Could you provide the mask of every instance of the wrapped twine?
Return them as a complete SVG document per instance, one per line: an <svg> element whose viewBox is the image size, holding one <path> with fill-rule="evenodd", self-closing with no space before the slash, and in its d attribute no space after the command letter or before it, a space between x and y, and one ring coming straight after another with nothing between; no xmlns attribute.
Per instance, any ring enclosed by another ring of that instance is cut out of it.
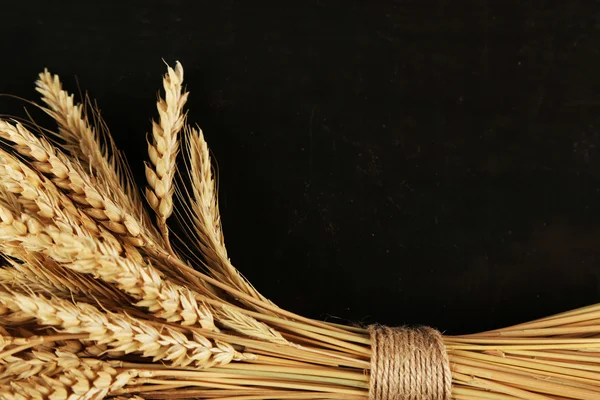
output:
<svg viewBox="0 0 600 400"><path fill-rule="evenodd" d="M374 325L369 328L372 341L371 376L369 395L369 400L449 400L451 396L451 384L452 378L446 349L441 335L437 330L427 327L408 328L404 327L392 328L384 326Z"/></svg>

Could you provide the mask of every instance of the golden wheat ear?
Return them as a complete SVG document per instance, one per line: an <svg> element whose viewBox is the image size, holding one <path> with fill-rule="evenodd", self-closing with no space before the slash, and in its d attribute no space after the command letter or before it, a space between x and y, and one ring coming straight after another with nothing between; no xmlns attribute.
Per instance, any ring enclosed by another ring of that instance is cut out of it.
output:
<svg viewBox="0 0 600 400"><path fill-rule="evenodd" d="M185 116L183 109L189 93L182 89L183 77L183 67L178 61L174 68L168 67L168 71L163 80L165 95L164 99L159 97L157 108L159 116L158 122L153 121L152 128L152 134L148 142L148 150L150 162L146 164L146 176L148 185L146 189L146 196L149 203L156 214L157 224L166 244L170 251L174 255L169 239L169 233L166 220L171 216L173 210L174 176L176 168L176 160L179 149L179 134L185 122Z"/></svg>
<svg viewBox="0 0 600 400"><path fill-rule="evenodd" d="M27 159L36 171L49 177L57 188L62 190L91 218L101 223L107 228L139 246L146 245L148 234L137 214L131 214L125 210L114 196L114 191L108 186L99 184L93 177L89 175L78 161L72 159L56 148L45 137L37 137L27 130L24 126L17 123L13 125L4 120L0 119L0 137L22 156ZM16 167L15 173L21 174L22 164L13 160L7 153L2 152L10 164ZM12 178L9 176L0 176L4 178Z"/></svg>
<svg viewBox="0 0 600 400"><path fill-rule="evenodd" d="M201 253L205 264L212 276L255 298L271 304L269 300L260 294L239 272L231 263L225 246L220 214L219 212L217 186L213 173L209 149L201 129L186 126L185 131L187 160L189 164L187 169L191 188L191 193L183 189L177 191L182 204L189 205L189 209L184 210L180 218L188 233L193 239L189 242Z"/></svg>
<svg viewBox="0 0 600 400"><path fill-rule="evenodd" d="M60 141L59 145L72 156L92 171L95 178L99 184L110 188L116 202L128 213L132 215L139 215L145 231L153 233L155 239L159 238L144 207L140 194L133 181L131 172L122 154L116 146L103 120L97 107L92 106L87 95L84 104L75 102L74 95L65 91L58 75L53 75L46 68L39 76L36 82L36 89L42 96L42 100L45 105L42 109L55 120L59 128L57 136ZM88 110L90 109L93 125L90 121Z"/></svg>
<svg viewBox="0 0 600 400"><path fill-rule="evenodd" d="M39 253L32 253L23 251L13 256L20 261L5 256L6 268L0 268L0 285L19 291L42 293L69 300L76 298L88 302L99 302L107 306L130 304L132 300L114 287L103 282L65 268Z"/></svg>
<svg viewBox="0 0 600 400"><path fill-rule="evenodd" d="M42 254L60 265L77 273L91 275L118 289L134 298L138 307L147 308L158 318L187 325L197 325L203 328L216 331L212 311L204 303L204 296L176 283L169 281L147 260L135 248L120 241L107 230L85 218L86 214L73 206L69 199L51 182L40 175L12 155L0 149L0 191L12 193L4 205L0 202L0 250L7 255L15 249L24 249L28 252ZM226 312L221 310L223 302L214 299L214 295L208 291L206 301L213 299L214 311L219 322L245 334L269 338L275 343L288 343L280 334L250 317L236 316L237 310ZM18 205L19 199L32 200L36 211L26 214ZM22 147L26 154L34 153L40 156L50 154L45 152L39 154L38 147ZM46 164L38 161L42 170L48 169ZM70 168L60 168L66 173ZM255 333L257 327L264 328ZM0 129L0 135L7 130ZM16 207L9 206L16 202Z"/></svg>
<svg viewBox="0 0 600 400"><path fill-rule="evenodd" d="M155 324L150 321L133 317L122 311L112 312L105 312L93 305L85 303L77 303L54 297L46 297L33 294L24 294L0 287L0 304L4 309L3 319L11 320L13 314L20 320L30 319L41 326L53 327L57 333L85 334L87 340L107 345L107 354L113 356L113 353L136 354L143 358L151 358L154 362L159 361L175 366L183 367L192 365L197 367L206 368L216 365L223 365L233 361L241 361L255 356L238 352L229 344L223 344L219 347L214 339L209 339L197 332L187 336L179 329L166 326L162 324Z"/></svg>
<svg viewBox="0 0 600 400"><path fill-rule="evenodd" d="M109 362L96 359L80 358L75 354L62 350L56 350L52 352L44 352L34 351L25 354L26 358L14 357L5 362L4 381L0 388L0 398L8 400L77 399L103 399L117 392L130 383L138 375L135 371L115 369ZM44 369L39 363L31 362L35 359L44 361ZM23 373L17 373L20 369Z"/></svg>

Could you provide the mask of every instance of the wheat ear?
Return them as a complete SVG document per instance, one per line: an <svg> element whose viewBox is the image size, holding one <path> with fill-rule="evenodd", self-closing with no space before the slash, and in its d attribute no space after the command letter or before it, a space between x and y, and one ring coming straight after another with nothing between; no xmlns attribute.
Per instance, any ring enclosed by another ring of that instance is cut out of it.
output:
<svg viewBox="0 0 600 400"><path fill-rule="evenodd" d="M77 211L63 206L68 200L61 202L60 193L52 193L52 186L47 184L33 171L4 151L0 149L0 184L4 189L34 202L40 209L37 216L19 214L3 205L0 206L0 236L2 247L7 248L23 246L25 250L44 254L65 267L81 273L92 274L111 284L116 284L118 288L138 300L138 305L148 308L158 316L171 321L181 321L186 324L199 324L208 329L214 329L213 319L208 309L196 301L192 292L188 289L164 280L156 269L146 263L138 251L130 245L123 245L107 230L92 230L97 226L83 224Z"/></svg>
<svg viewBox="0 0 600 400"><path fill-rule="evenodd" d="M0 383L7 383L11 380L24 380L37 375L50 377L63 372L67 369L79 366L80 358L73 356L76 354L73 350L78 350L82 347L80 342L71 341L69 342L79 344L74 346L64 346L56 347L57 342L52 342L48 343L49 347L39 350L33 349L21 352L17 356L13 355L0 359Z"/></svg>
<svg viewBox="0 0 600 400"><path fill-rule="evenodd" d="M45 293L55 296L68 299L73 297L93 299L107 305L129 304L130 299L117 289L100 281L93 279L87 275L77 273L61 266L52 260L38 253L32 253L21 251L18 255L20 262L13 259L6 258L7 268L0 268L0 285L10 286L16 289L26 289L30 291Z"/></svg>
<svg viewBox="0 0 600 400"><path fill-rule="evenodd" d="M144 263L140 254L132 247L121 248L114 238L108 232L104 232L101 238L73 232L70 223L61 224L61 230L55 225L44 225L33 217L25 214L16 217L8 209L0 208L0 240L22 246L29 251L39 252L46 255L63 266L78 272L90 274L116 286L139 301L135 305L147 308L158 317L173 322L179 321L189 325L199 324L207 329L215 329L212 315L206 307L198 303L190 290L164 280L156 269Z"/></svg>
<svg viewBox="0 0 600 400"><path fill-rule="evenodd" d="M78 208L71 204L67 205L72 214L79 214L78 219L91 230L97 230L94 220L100 223L132 245L140 247L158 254L167 254L166 250L154 241L152 232L146 229L140 219L120 208L109 196L110 188L99 184L85 172L80 164L72 161L65 155L55 148L44 138L35 136L19 123L11 124L0 118L0 137L12 143L15 150L20 154L28 158L39 173L47 175L51 178L54 185L68 194L69 198L79 205L85 214L84 218ZM45 184L44 190L40 190L40 179L35 177L38 172L33 172L2 150L0 157L9 161L0 160L0 177L8 175L2 171L3 164L12 166L16 179L10 179L8 191L20 194L19 201L28 206L28 211L40 214L47 211L52 212L52 207L44 207L37 211L31 199L47 190L55 198L61 198L60 203L68 204L71 200L65 201L63 196L54 189ZM194 282L197 289L207 289L196 278ZM164 268L167 273L174 274L168 268Z"/></svg>
<svg viewBox="0 0 600 400"><path fill-rule="evenodd" d="M4 239L2 247L9 250L13 247L42 253L65 267L81 273L91 274L117 286L121 290L138 300L137 306L146 307L158 317L188 325L198 324L207 329L215 329L211 311L197 300L198 294L189 289L164 279L156 269L145 262L140 254L134 247L122 244L107 231L103 231L91 223L81 223L82 216L69 206L69 201L34 172L10 155L0 149L0 187L35 203L44 219L43 224L35 217L26 214L16 215L8 207L0 207L0 217L3 223L0 227L0 239ZM216 312L224 324L241 329L241 333L260 338L267 338L274 343L287 344L286 340L275 330L249 316L235 316L238 311L232 310L226 313L217 308ZM256 326L262 328L255 331Z"/></svg>
<svg viewBox="0 0 600 400"><path fill-rule="evenodd" d="M253 297L268 303L273 304L258 292L239 272L231 263L226 250L219 211L216 184L212 171L209 149L201 129L186 127L187 149L190 165L189 172L192 190L191 211L188 216L192 222L192 234L198 241L198 248L203 256L210 271L216 278L231 285L237 289Z"/></svg>
<svg viewBox="0 0 600 400"><path fill-rule="evenodd" d="M58 136L61 141L61 146L82 163L92 169L94 175L99 183L112 188L110 192L112 199L131 215L140 215L145 229L149 232L155 233L136 187L131 178L131 173L122 155L113 142L110 134L100 134L101 129L91 126L83 104L75 102L74 96L63 89L62 84L58 75L52 75L47 69L40 73L36 85L36 89L42 96L42 100L48 108L43 108L51 117L55 119L59 127Z"/></svg>
<svg viewBox="0 0 600 400"><path fill-rule="evenodd" d="M114 288L86 276L64 268L44 255L27 251L24 248L8 243L0 243L3 253L13 258L5 260L12 268L0 269L0 283L15 286L26 287L68 297L78 294L117 304L130 302L128 298ZM93 233L98 233L98 227L95 222L76 208L69 198L59 191L54 184L0 149L0 193L2 197L0 203L12 212L19 214L26 212L35 215L43 221L50 221L65 213L69 214L75 219L76 223Z"/></svg>
<svg viewBox="0 0 600 400"><path fill-rule="evenodd" d="M0 137L12 143L15 150L32 161L32 165L39 171L50 176L54 183L69 194L70 198L83 207L85 213L97 220L113 232L129 237L130 242L140 245L144 244L140 237L142 233L142 228L139 219L128 213L113 201L108 194L111 188L100 185L84 171L81 165L72 161L43 138L37 137L30 132L20 123L11 124L4 120L0 120Z"/></svg>
<svg viewBox="0 0 600 400"><path fill-rule="evenodd" d="M204 297L183 286L178 285L162 278L158 271L149 264L144 264L143 260L135 248L124 246L123 251L106 239L106 244L89 241L63 232L59 235L49 232L57 248L48 252L51 258L78 272L92 274L107 282L115 284L119 288L138 300L137 306L146 308L157 317L172 322L178 322L184 325L199 325L206 329L215 331L214 318L228 327L246 335L281 344L289 344L278 331L230 307L225 306L210 308L197 299ZM38 244L34 240L32 245Z"/></svg>
<svg viewBox="0 0 600 400"><path fill-rule="evenodd" d="M222 341L216 346L208 339L194 330L191 340L184 334L166 326L159 330L146 322L123 313L102 312L94 306L86 303L74 303L57 298L49 298L32 294L27 295L0 289L0 302L6 311L0 320L11 320L11 314L16 313L21 321L25 317L29 317L40 325L53 326L61 333L89 333L88 339L109 347L108 354L114 351L126 354L135 353L151 358L153 362L161 361L170 363L175 366L186 366L192 364L197 367L206 368L216 365L223 365L233 361L247 360L250 356L239 353L230 345Z"/></svg>
<svg viewBox="0 0 600 400"><path fill-rule="evenodd" d="M121 290L139 301L135 305L147 308L158 317L171 322L179 322L184 325L200 324L204 329L216 330L212 312L216 313L218 320L226 326L248 336L283 344L289 343L276 330L218 301L221 306L210 309L196 299L202 296L186 288L167 281L150 265L145 265L141 256L134 247L121 247L108 232L101 233L102 240L96 240L91 236L79 236L74 232L73 222L65 215L60 223L62 230L51 224L43 225L33 217L25 214L16 217L9 209L0 206L0 238L6 242L2 245L8 247L11 243L15 246L44 254L65 267L77 272L96 276L108 283L113 283Z"/></svg>
<svg viewBox="0 0 600 400"><path fill-rule="evenodd" d="M158 226L168 247L172 251L168 235L167 221L173 210L173 197L174 187L173 180L176 169L176 159L179 148L179 133L184 125L185 117L183 110L189 93L182 91L183 75L183 68L178 61L174 69L170 67L163 80L163 84L165 92L165 99L159 97L157 104L159 116L159 122L153 121L151 138L148 142L148 150L150 162L146 164L146 176L148 184L146 191L146 196L150 205L156 214Z"/></svg>
<svg viewBox="0 0 600 400"><path fill-rule="evenodd" d="M166 254L165 250L152 240L152 232L145 229L140 219L128 213L112 200L110 194L111 188L101 185L85 172L80 164L71 160L64 154L54 147L44 138L35 136L22 125L18 123L12 124L0 118L0 137L10 142L18 153L28 158L39 172L48 175L54 184L66 192L72 200L78 204L88 216L101 223L113 232L118 234L130 243L136 246L148 246L148 250L158 254ZM194 279L195 288L206 289L202 287L203 283ZM189 273L176 268L181 273L188 277ZM162 263L157 265L162 267Z"/></svg>
<svg viewBox="0 0 600 400"><path fill-rule="evenodd" d="M219 301L221 307L208 308L201 300L204 296L184 287L164 279L152 265L146 264L135 248L125 245L121 248L106 239L106 244L83 240L79 237L62 233L58 235L51 233L54 244L58 245L57 250L48 252L51 258L78 272L92 274L107 282L115 284L119 288L138 300L137 306L146 308L157 317L172 322L178 322L184 325L201 325L204 329L217 330L214 324L214 318L228 327L246 335L281 344L289 344L278 331L261 322L234 309Z"/></svg>
<svg viewBox="0 0 600 400"><path fill-rule="evenodd" d="M54 359L61 371L50 376L43 375L34 375L26 379L13 381L8 385L4 385L0 390L0 398L10 400L45 400L73 400L77 399L86 400L100 400L124 387L137 375L136 370L127 370L119 371L103 361L94 359L80 359L76 355L60 351Z"/></svg>
<svg viewBox="0 0 600 400"><path fill-rule="evenodd" d="M64 215L68 215L75 219L78 225L90 232L99 233L99 226L94 220L75 206L71 199L61 192L55 184L29 167L24 163L0 148L0 191L5 198L1 204L13 212L20 213L27 213L35 216L43 221L52 221Z"/></svg>

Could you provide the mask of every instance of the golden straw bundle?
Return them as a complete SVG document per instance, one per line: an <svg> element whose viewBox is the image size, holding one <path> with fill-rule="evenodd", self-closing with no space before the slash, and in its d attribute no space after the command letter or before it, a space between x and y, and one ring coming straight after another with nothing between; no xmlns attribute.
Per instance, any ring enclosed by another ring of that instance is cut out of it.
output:
<svg viewBox="0 0 600 400"><path fill-rule="evenodd" d="M44 103L39 106L57 122L57 130L43 130L32 123L0 119L0 246L5 262L0 271L0 399L210 399L217 400L306 399L372 400L404 399L512 400L517 399L600 399L600 304L511 327L471 335L445 336L429 327L344 326L305 318L275 306L246 281L229 260L220 221L216 184L208 148L201 130L188 124L184 108L188 95L183 86L183 67L178 63L163 76L164 91L157 103L158 116L149 133L145 196L152 214L146 209L120 153L116 149L97 111L77 102L63 89L59 78L45 70L35 83ZM171 215L179 215L180 229L188 234L183 242L170 232ZM184 159L187 169L176 169L178 156ZM177 211L174 204L186 205Z"/></svg>

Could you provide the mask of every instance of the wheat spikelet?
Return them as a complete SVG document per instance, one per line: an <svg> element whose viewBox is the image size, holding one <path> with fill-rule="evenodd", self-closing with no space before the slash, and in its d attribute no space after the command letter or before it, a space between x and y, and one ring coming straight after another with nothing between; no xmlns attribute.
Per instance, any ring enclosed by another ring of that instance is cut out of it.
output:
<svg viewBox="0 0 600 400"><path fill-rule="evenodd" d="M144 208L139 193L130 177L131 174L122 156L109 135L100 135L97 128L91 127L83 105L75 103L74 96L63 89L60 79L57 75L52 75L47 69L40 73L36 85L37 91L42 94L42 101L48 106L44 110L55 119L59 127L58 137L63 141L63 148L91 169L99 184L112 189L108 193L113 201L121 206L126 213L133 215L140 215L143 223L144 230L150 233L155 233ZM108 145L103 145L103 139ZM157 239L157 235L152 236Z"/></svg>
<svg viewBox="0 0 600 400"><path fill-rule="evenodd" d="M39 211L39 209L34 201L21 197L14 193L8 190L2 185L0 185L0 204L4 205L8 208L17 212L22 212L27 211L35 213Z"/></svg>
<svg viewBox="0 0 600 400"><path fill-rule="evenodd" d="M106 345L113 351L124 354L135 353L151 358L153 362L162 361L168 362L176 366L186 366L192 364L198 367L207 368L214 365L223 365L233 361L246 360L248 356L235 351L232 346L222 341L214 344L195 330L191 340L184 334L168 327L163 327L160 331L146 322L123 313L102 312L92 305L85 303L74 303L56 298L47 298L33 294L27 295L0 289L0 304L11 313L5 312L0 318L10 320L12 314L17 313L20 320L26 316L42 325L53 326L61 333L89 333L89 339L101 345Z"/></svg>
<svg viewBox="0 0 600 400"><path fill-rule="evenodd" d="M30 351L18 357L14 356L9 359L4 359L0 360L0 384L4 384L9 383L11 379L24 380L36 375L41 375L50 376L63 371L64 365L60 365L55 354L45 351Z"/></svg>
<svg viewBox="0 0 600 400"><path fill-rule="evenodd" d="M179 149L179 140L178 135L182 128L186 117L183 112L183 107L187 101L188 93L182 90L183 70L181 64L177 62L174 69L170 67L163 80L163 84L165 92L165 99L159 98L157 105L159 116L159 121L152 124L152 139L148 141L148 150L150 162L146 164L146 176L148 184L146 191L146 196L150 205L157 215L157 224L169 248L168 228L166 222L173 210L173 195L174 189L173 180L176 167L176 159Z"/></svg>
<svg viewBox="0 0 600 400"><path fill-rule="evenodd" d="M28 343L26 338L15 337L10 334L4 327L1 327L2 335L0 335L0 352L14 345L22 345ZM6 312L7 309L2 308L0 312ZM1 358L6 360L6 357Z"/></svg>
<svg viewBox="0 0 600 400"><path fill-rule="evenodd" d="M190 163L189 173L191 178L192 195L190 216L194 230L192 234L198 241L198 247L205 260L208 267L213 275L224 282L228 282L234 287L262 301L272 304L253 287L238 271L230 262L225 245L220 216L215 181L213 177L208 146L205 140L201 129L186 127L187 151Z"/></svg>

